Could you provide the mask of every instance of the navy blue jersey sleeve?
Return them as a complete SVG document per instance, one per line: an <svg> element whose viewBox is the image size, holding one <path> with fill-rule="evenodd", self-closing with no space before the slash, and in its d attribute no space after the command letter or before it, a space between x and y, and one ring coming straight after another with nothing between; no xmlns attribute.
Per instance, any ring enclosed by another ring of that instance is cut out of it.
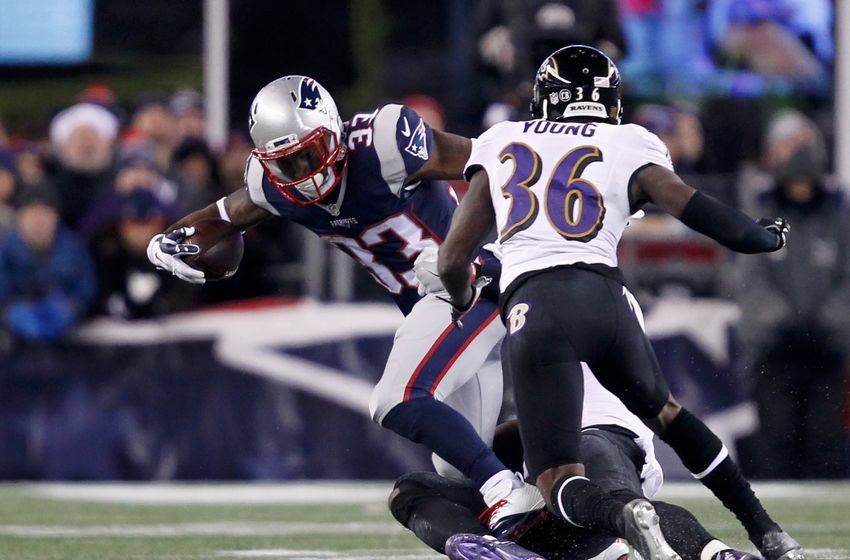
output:
<svg viewBox="0 0 850 560"><path fill-rule="evenodd" d="M433 152L433 131L415 111L402 105L390 104L381 108L373 124L374 138L374 146L380 162L382 176L395 194L403 196L407 179L427 162Z"/></svg>

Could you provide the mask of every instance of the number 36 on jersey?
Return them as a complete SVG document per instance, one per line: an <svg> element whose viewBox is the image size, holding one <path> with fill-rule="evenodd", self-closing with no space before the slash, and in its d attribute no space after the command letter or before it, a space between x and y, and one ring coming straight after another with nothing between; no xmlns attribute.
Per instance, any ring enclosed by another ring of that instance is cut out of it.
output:
<svg viewBox="0 0 850 560"><path fill-rule="evenodd" d="M603 161L603 156L598 147L585 145L574 148L564 155L547 178L542 202L530 188L541 180L541 156L531 147L524 143L514 142L506 146L498 156L502 163L514 162L514 172L501 188L502 196L511 202L507 220L500 230L498 239L503 243L517 233L527 228L543 213L553 229L565 239L583 242L591 241L602 227L605 211L603 196L595 185L581 176L586 167L594 163Z"/></svg>

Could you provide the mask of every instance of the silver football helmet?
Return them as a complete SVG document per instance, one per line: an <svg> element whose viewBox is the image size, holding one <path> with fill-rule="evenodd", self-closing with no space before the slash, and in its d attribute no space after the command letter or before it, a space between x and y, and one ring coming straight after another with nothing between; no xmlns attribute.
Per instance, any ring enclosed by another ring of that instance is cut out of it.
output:
<svg viewBox="0 0 850 560"><path fill-rule="evenodd" d="M252 102L249 115L249 131L255 147L252 154L262 165L266 176L288 200L303 205L315 203L327 197L339 185L346 160L347 151L342 139L342 122L333 98L318 82L305 76L291 75L274 80L259 91Z"/></svg>

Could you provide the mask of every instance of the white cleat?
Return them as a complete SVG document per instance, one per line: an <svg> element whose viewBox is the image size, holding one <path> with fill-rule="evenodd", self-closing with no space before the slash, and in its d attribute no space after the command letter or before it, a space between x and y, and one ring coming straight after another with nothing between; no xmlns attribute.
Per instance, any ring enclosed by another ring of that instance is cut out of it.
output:
<svg viewBox="0 0 850 560"><path fill-rule="evenodd" d="M513 516L521 516L545 507L545 502L540 492L536 486L527 483L517 474L517 479L513 481L506 479L506 484L485 495L485 501L492 504L481 516L481 520L492 530L496 531L496 527L510 518L518 519ZM501 494L501 498L495 498Z"/></svg>
<svg viewBox="0 0 850 560"><path fill-rule="evenodd" d="M623 513L626 529L626 538L644 560L682 560L667 542L660 528L659 518L651 503L644 499L635 499L624 506Z"/></svg>

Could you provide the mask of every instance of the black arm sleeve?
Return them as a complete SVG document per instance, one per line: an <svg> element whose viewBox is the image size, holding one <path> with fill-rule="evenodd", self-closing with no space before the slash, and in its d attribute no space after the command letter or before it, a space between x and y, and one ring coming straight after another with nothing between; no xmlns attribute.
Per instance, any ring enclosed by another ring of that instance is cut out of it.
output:
<svg viewBox="0 0 850 560"><path fill-rule="evenodd" d="M697 191L687 203L679 220L695 231L710 237L721 244L736 252L750 254L776 251L779 247L779 240L777 236L766 229L738 210L724 204L707 195Z"/></svg>

